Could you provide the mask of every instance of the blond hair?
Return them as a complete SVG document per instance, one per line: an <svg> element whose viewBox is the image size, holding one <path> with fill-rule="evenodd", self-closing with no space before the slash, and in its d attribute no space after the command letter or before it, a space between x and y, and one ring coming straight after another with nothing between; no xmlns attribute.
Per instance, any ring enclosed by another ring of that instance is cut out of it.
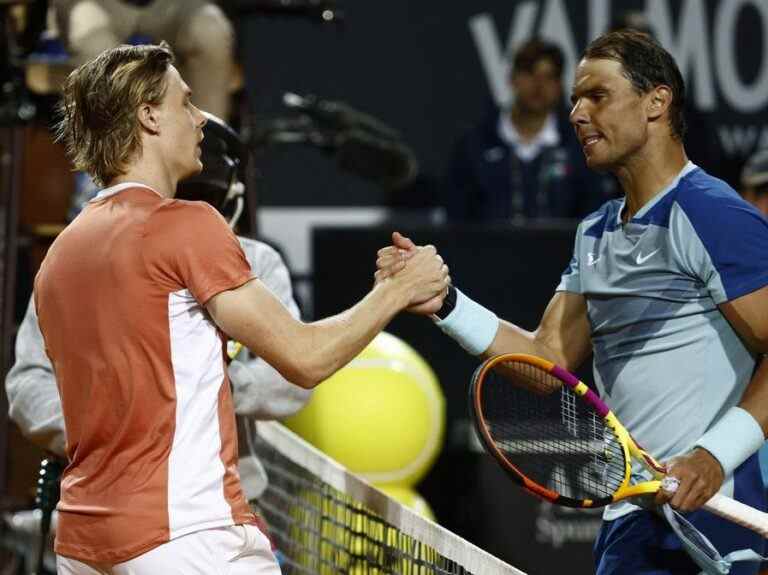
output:
<svg viewBox="0 0 768 575"><path fill-rule="evenodd" d="M99 185L104 185L125 172L132 159L141 154L140 125L137 118L137 110L143 104L160 105L167 89L166 73L174 58L169 46L164 42L159 45L121 46L108 50L71 73L64 84L62 99L58 109L60 119L56 127L56 139L64 144L67 154L77 170L87 171Z"/></svg>

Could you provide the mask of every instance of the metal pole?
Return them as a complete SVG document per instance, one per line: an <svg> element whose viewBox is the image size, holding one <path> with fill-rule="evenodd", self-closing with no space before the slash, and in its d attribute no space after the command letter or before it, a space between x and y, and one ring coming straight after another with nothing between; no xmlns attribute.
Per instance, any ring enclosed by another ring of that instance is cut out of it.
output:
<svg viewBox="0 0 768 575"><path fill-rule="evenodd" d="M14 333L17 245L18 206L21 174L21 158L23 147L23 126L0 126L0 375L4 378L11 364ZM0 491L4 491L7 486L7 475L8 405L3 385L0 394Z"/></svg>

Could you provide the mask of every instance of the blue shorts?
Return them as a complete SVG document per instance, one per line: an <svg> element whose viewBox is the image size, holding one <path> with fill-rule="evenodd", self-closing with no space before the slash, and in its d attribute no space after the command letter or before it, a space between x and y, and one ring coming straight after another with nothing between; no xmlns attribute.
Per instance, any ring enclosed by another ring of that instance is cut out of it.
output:
<svg viewBox="0 0 768 575"><path fill-rule="evenodd" d="M679 539L663 517L652 512L643 510L634 512L611 521L604 521L594 547L596 575L697 575L702 571L690 558L681 545ZM759 534L702 510L685 515L687 519L706 536L723 556L737 549L751 548L761 555L765 555L765 541ZM766 510L766 498L757 456L753 456L737 469L735 475L735 495L738 500L762 510ZM759 570L758 562L736 562L731 569L731 575L756 575Z"/></svg>

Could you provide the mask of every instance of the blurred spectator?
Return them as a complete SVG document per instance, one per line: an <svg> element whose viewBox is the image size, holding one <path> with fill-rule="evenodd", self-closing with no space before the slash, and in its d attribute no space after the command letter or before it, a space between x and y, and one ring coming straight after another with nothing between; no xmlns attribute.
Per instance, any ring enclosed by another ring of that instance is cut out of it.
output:
<svg viewBox="0 0 768 575"><path fill-rule="evenodd" d="M133 35L147 36L154 41L166 40L172 47L179 61L180 72L192 90L194 105L225 120L229 117L230 93L235 71L233 51L234 33L232 25L218 5L208 0L53 0L57 22L63 43L73 57L76 66L94 58L104 50L126 42Z"/></svg>
<svg viewBox="0 0 768 575"><path fill-rule="evenodd" d="M533 38L521 46L514 56L509 79L514 101L508 109L493 109L488 117L462 137L455 148L450 170L446 202L448 219L454 221L494 221L527 218L581 218L597 208L617 190L614 181L608 176L597 176L587 169L583 154L562 104L563 53L556 45Z"/></svg>
<svg viewBox="0 0 768 575"><path fill-rule="evenodd" d="M218 5L208 0L53 0L57 24L62 41L72 57L72 65L78 66L94 58L105 50L126 42L133 37L159 42L164 39L171 45L177 58L179 70L192 90L192 100L197 107L227 121L230 115L231 92L237 81L238 70L234 60L234 31L230 21ZM70 222L99 191L88 174L78 172L67 218Z"/></svg>
<svg viewBox="0 0 768 575"><path fill-rule="evenodd" d="M768 148L755 152L747 161L743 168L741 173L740 190L743 197L757 208L764 215L768 217Z"/></svg>

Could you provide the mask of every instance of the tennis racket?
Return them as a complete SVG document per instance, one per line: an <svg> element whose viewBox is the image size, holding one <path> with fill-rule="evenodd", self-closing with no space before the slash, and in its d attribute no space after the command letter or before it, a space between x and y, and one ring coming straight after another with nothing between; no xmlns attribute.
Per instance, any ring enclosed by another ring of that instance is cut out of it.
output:
<svg viewBox="0 0 768 575"><path fill-rule="evenodd" d="M579 508L594 508L641 495L655 494L660 487L666 468L639 446L609 408L596 394L569 372L544 359L524 354L503 354L488 359L475 370L470 389L470 408L475 426L484 445L513 480L530 493L554 504ZM717 493L703 506L707 510L768 537L768 514ZM653 480L630 483L633 460L640 463L653 475Z"/></svg>

